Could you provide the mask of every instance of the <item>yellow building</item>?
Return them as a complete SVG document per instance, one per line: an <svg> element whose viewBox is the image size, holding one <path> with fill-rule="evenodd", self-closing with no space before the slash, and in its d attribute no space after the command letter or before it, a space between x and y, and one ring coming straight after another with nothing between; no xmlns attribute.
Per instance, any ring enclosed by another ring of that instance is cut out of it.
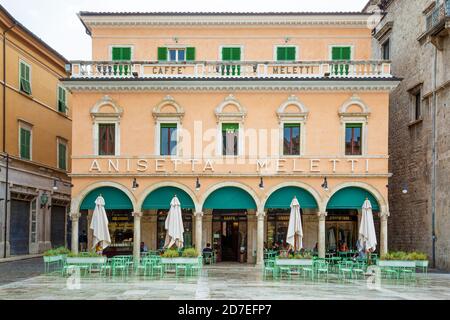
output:
<svg viewBox="0 0 450 320"><path fill-rule="evenodd" d="M66 68L67 60L12 17L4 8L0 6L0 62L1 85L0 96L2 107L0 114L2 130L0 130L1 156L0 224L1 228L0 243L1 257L37 254L52 247L66 245L66 235L67 213L70 202L70 180L67 174L70 170L71 126L71 108L70 94L61 84L59 79L67 76Z"/></svg>
<svg viewBox="0 0 450 320"><path fill-rule="evenodd" d="M366 198L370 199L374 210L381 253L387 250L388 189L388 115L389 93L399 82L391 75L389 61L371 61L371 31L368 25L368 15L360 13L276 13L218 13L214 14L194 13L103 13L81 12L79 16L92 38L93 61L72 61L72 77L63 81L73 98L73 150L71 178L74 185L71 209L73 251L78 251L78 232L87 231L96 197L101 194L105 198L113 243L107 254L130 251L138 258L141 240L152 250L161 248L165 240L164 221L172 198L176 194L181 202L185 227L185 245L201 249L210 243L218 253L218 261L262 262L264 246L285 245L291 200L296 196L302 208L303 248L312 250L316 247L321 257L345 244L351 249L355 248L362 205ZM88 231L88 247L93 238Z"/></svg>

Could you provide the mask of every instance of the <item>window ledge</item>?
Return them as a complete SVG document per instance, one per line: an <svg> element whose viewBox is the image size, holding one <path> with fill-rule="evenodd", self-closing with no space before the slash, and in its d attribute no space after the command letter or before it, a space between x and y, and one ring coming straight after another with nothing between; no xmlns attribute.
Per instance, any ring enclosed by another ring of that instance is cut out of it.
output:
<svg viewBox="0 0 450 320"><path fill-rule="evenodd" d="M408 128L411 128L423 122L423 118L420 118L420 119L413 121L408 124Z"/></svg>

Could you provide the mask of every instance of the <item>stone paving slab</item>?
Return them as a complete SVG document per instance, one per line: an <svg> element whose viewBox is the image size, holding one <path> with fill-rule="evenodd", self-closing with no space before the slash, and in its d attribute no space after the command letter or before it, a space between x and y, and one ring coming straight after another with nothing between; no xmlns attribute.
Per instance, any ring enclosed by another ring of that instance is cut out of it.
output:
<svg viewBox="0 0 450 320"><path fill-rule="evenodd" d="M95 276L80 279L80 289L72 290L67 286L67 279L57 275L40 275L28 279L0 285L0 299L7 300L15 299L48 300L58 299L63 300L192 300L196 299L245 300L322 300L326 299L341 300L355 299L386 300L435 299L450 300L450 275L433 273L426 276L419 273L415 281L383 281L380 288L372 291L364 280L342 282L335 278L330 277L329 281L314 282L296 279L279 281L273 280L263 280L261 271L251 266L233 265L205 267L200 276L191 278L177 280L172 275L161 280L133 276L126 278L103 278Z"/></svg>

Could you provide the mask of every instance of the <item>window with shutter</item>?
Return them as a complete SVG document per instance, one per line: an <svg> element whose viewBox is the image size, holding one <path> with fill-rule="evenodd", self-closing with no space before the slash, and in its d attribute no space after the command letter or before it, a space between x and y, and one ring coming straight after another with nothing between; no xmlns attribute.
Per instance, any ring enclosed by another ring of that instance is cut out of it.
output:
<svg viewBox="0 0 450 320"><path fill-rule="evenodd" d="M65 143L60 141L58 144L58 168L63 170L67 170L67 147Z"/></svg>
<svg viewBox="0 0 450 320"><path fill-rule="evenodd" d="M59 86L58 89L58 111L64 113L66 113L67 106L66 97L66 90L63 88Z"/></svg>
<svg viewBox="0 0 450 320"><path fill-rule="evenodd" d="M167 61L168 59L168 48L166 47L159 47L158 50L158 61Z"/></svg>
<svg viewBox="0 0 450 320"><path fill-rule="evenodd" d="M30 66L23 62L20 62L20 90L25 93L31 95L31 87Z"/></svg>
<svg viewBox="0 0 450 320"><path fill-rule="evenodd" d="M278 47L277 50L277 61L295 61L296 59L296 47Z"/></svg>
<svg viewBox="0 0 450 320"><path fill-rule="evenodd" d="M332 60L351 60L351 47L332 47Z"/></svg>
<svg viewBox="0 0 450 320"><path fill-rule="evenodd" d="M21 127L20 130L20 156L22 159L31 160L31 130Z"/></svg>
<svg viewBox="0 0 450 320"><path fill-rule="evenodd" d="M196 48L194 47L190 47L186 48L186 60L189 61L195 61L196 59Z"/></svg>
<svg viewBox="0 0 450 320"><path fill-rule="evenodd" d="M241 48L237 47L226 47L222 48L222 60L225 61L240 61L241 59Z"/></svg>
<svg viewBox="0 0 450 320"><path fill-rule="evenodd" d="M112 50L112 60L115 61L130 61L131 59L131 47L113 47Z"/></svg>

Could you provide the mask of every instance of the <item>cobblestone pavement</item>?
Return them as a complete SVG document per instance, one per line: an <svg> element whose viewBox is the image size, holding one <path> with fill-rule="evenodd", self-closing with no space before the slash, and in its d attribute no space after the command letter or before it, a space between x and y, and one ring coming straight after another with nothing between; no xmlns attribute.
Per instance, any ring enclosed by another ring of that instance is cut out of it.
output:
<svg viewBox="0 0 450 320"><path fill-rule="evenodd" d="M42 257L38 257L40 258L29 259L10 262L6 262L0 263L0 285L2 285L13 282L19 281L38 276L42 274L44 270L44 266Z"/></svg>
<svg viewBox="0 0 450 320"><path fill-rule="evenodd" d="M261 270L251 266L221 264L211 267L205 267L199 277L190 278L177 280L172 274L161 280L132 276L125 278L102 278L98 276L83 277L80 281L80 287L73 286L73 282L58 275L42 275L21 281L21 273L15 276L17 282L0 285L0 299L28 299L45 300L49 299L70 300L136 300L147 299L170 300L211 299L238 300L269 300L331 299L344 300L352 299L391 300L438 299L443 300L450 300L450 274L429 273L427 276L420 274L415 281L383 281L380 287L371 290L364 280L341 282L337 278L330 277L329 281L312 282L297 279L278 281L262 279ZM31 268L33 274L39 267L32 268L24 261L25 268ZM14 275L18 271L5 271Z"/></svg>

